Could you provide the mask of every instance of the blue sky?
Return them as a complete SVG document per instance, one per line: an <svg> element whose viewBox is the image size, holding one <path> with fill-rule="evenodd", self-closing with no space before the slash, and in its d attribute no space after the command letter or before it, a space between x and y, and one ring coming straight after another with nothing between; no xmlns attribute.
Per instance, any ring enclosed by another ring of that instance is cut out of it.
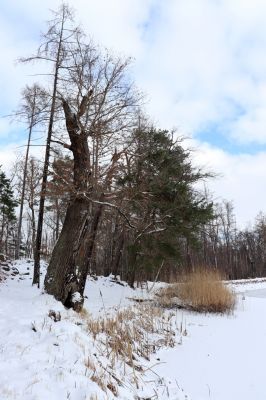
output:
<svg viewBox="0 0 266 400"><path fill-rule="evenodd" d="M237 219L241 225L251 221L260 210L266 212L266 110L266 0L97 0L70 0L69 4L76 9L77 21L81 22L85 31L101 44L118 52L135 58L133 72L137 85L146 93L147 101L146 110L158 126L170 129L175 127L179 134L190 138L187 144L197 150L193 156L195 162L220 174L220 178L210 183L210 187L218 200L225 198L234 202ZM37 79L31 76L39 67L15 65L13 61L34 51L39 44L39 32L45 29L45 20L50 18L49 9L55 9L61 2L57 0L0 0L0 50L1 54L0 77L0 116L9 113L17 107L22 86ZM11 125L5 120L0 119L0 161L7 170L25 140L25 130L15 123Z"/></svg>

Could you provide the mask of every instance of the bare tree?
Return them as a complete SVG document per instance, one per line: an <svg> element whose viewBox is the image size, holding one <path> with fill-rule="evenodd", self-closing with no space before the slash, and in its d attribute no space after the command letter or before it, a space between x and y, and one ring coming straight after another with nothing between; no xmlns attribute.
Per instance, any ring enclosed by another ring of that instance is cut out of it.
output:
<svg viewBox="0 0 266 400"><path fill-rule="evenodd" d="M44 114L47 108L47 98L45 92L39 85L35 84L31 87L27 87L23 90L22 95L22 102L21 106L19 110L16 114L20 119L26 120L28 127L28 137L25 156L23 172L22 187L20 201L20 207L18 225L17 239L15 253L15 257L19 258L20 255L21 237L22 222L25 197L25 192L27 177L29 154L33 129L36 125L42 122L44 117Z"/></svg>
<svg viewBox="0 0 266 400"><path fill-rule="evenodd" d="M72 23L72 12L66 4L63 4L58 12L54 12L55 18L48 23L49 27L47 33L43 35L43 42L39 48L36 55L21 60L24 62L39 60L49 61L53 63L54 68L53 77L53 87L51 95L51 104L47 135L45 157L43 170L42 187L39 208L35 250L34 259L34 269L33 284L40 285L40 259L42 235L47 181L50 155L50 151L56 107L56 99L60 68L64 68L64 62L68 56L68 52L67 48L73 36L77 35L77 30L68 26L71 21Z"/></svg>
<svg viewBox="0 0 266 400"><path fill-rule="evenodd" d="M23 219L26 223L21 225L21 239L20 249L26 247L25 254L29 257L33 257L33 250L36 238L36 209L38 205L40 193L40 185L42 173L42 166L40 160L39 160L29 155L27 162L27 169L25 172L25 157L16 161L13 168L14 172L14 182L15 180L14 188L18 194L20 201L23 199ZM23 236L26 240L22 240Z"/></svg>
<svg viewBox="0 0 266 400"><path fill-rule="evenodd" d="M135 111L140 99L133 86L125 74L129 61L114 57L106 52L102 54L100 50L91 43L85 44L77 38L76 46L72 50L70 66L64 70L64 79L60 83L59 91L70 144L61 143L72 152L74 161L73 174L74 191L68 208L62 230L54 249L45 280L45 290L69 307L80 308L83 302L83 293L98 227L104 207L117 207L111 202L114 195L112 185L119 161L123 153L123 146L127 132L134 122ZM76 302L77 296L80 301Z"/></svg>

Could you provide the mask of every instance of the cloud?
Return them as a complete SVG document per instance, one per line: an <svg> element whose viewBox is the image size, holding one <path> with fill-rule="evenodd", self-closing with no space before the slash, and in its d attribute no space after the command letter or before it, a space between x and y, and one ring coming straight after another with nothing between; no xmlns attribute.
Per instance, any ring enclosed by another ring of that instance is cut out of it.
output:
<svg viewBox="0 0 266 400"><path fill-rule="evenodd" d="M24 144L24 140L19 142L12 142L8 144L2 145L0 149L0 165L2 169L6 172L8 177L10 178L12 176L12 172L13 166L17 158L21 156L21 146L25 145Z"/></svg>
<svg viewBox="0 0 266 400"><path fill-rule="evenodd" d="M266 51L266 0L123 0L70 0L70 4L77 10L77 20L81 22L85 31L101 44L116 51L136 58L133 70L138 86L146 92L149 101L146 107L153 120L161 127L171 129L174 125L182 135L191 135L198 150L197 162L208 163L211 169L224 175L210 184L217 197L234 200L238 219L242 223L253 218L260 209L266 211L264 204L266 193L264 189L266 157L264 150L254 154L239 153L243 145L247 151L266 144ZM0 114L15 109L22 85L39 78L28 76L35 72L43 72L43 66L15 66L14 61L18 56L31 54L39 43L39 30L46 30L44 21L50 18L49 8L56 9L62 1L50 0L41 3L34 0L8 0L0 3L0 50L3 61L0 66L1 81ZM11 129L3 121L0 125L0 138L9 134L13 144L1 149L0 162L6 164L11 157L11 150L23 139L17 136L16 143ZM234 155L215 146L218 130L222 140L227 140L239 151ZM207 131L209 143L197 140Z"/></svg>
<svg viewBox="0 0 266 400"><path fill-rule="evenodd" d="M234 139L237 143L255 143L264 144L263 126L265 121L263 114L266 104L265 88L266 84L266 54L263 50L266 44L266 2L258 0L241 1L185 0L169 0L162 2L155 0L102 0L96 1L72 0L68 2L77 10L77 20L80 20L86 32L94 37L96 41L119 52L136 57L134 71L138 85L146 92L150 102L148 106L149 113L160 123L168 126L180 126L187 133L195 135L215 123L219 123L227 135ZM56 9L61 2L57 0L48 0L42 3L31 0L23 0L18 4L16 0L11 0L5 8L1 21L0 36L6 35L7 40L1 41L0 52L6 56L6 62L1 67L4 76L13 78L5 80L0 88L8 95L6 104L11 105L13 100L18 94L19 83L25 82L25 71L21 66L14 68L13 61L18 55L28 54L37 47L39 36L38 31L45 28L44 21L50 18L49 8ZM8 91L6 81L12 82ZM20 20L17 30L14 21ZM4 16L9 13L9 24ZM240 114L236 110L241 110Z"/></svg>
<svg viewBox="0 0 266 400"><path fill-rule="evenodd" d="M257 1L253 10L251 1L237 2L200 0L196 1L189 0L185 1L167 1L161 8L162 14L160 19L156 20L151 28L153 33L152 38L147 44L145 59L140 60L138 68L141 85L149 93L153 93L150 110L155 108L158 118L165 120L169 114L168 122L182 126L184 130L194 135L201 132L214 123L219 123L225 134L234 139L239 144L252 142L264 144L266 139L262 128L264 124L263 111L266 107L265 89L266 81L266 57L264 50L266 43L266 2ZM171 104L167 104L166 97Z"/></svg>
<svg viewBox="0 0 266 400"><path fill-rule="evenodd" d="M0 165L5 172L6 172L8 177L12 177L12 170L16 161L24 156L26 147L25 139L21 138L14 141L12 141L1 146L0 151ZM32 146L30 149L30 155L37 158L41 160L44 159L44 152L42 146ZM34 144L39 143L41 142L34 142Z"/></svg>
<svg viewBox="0 0 266 400"><path fill-rule="evenodd" d="M266 188L264 183L266 182L266 152L261 152L255 155L247 154L230 154L218 148L216 148L206 143L199 143L196 141L190 141L189 146L197 149L193 154L195 164L202 167L203 166L205 171L210 171L217 174L216 178L208 180L208 187L213 195L215 200L220 201L224 199L226 200L233 201L238 226L245 227L248 223L253 222L259 211L266 212L265 200L266 196Z"/></svg>
<svg viewBox="0 0 266 400"><path fill-rule="evenodd" d="M1 120L0 118L0 138L7 138L9 134L10 129L10 125L8 119L6 118L7 119L2 118Z"/></svg>

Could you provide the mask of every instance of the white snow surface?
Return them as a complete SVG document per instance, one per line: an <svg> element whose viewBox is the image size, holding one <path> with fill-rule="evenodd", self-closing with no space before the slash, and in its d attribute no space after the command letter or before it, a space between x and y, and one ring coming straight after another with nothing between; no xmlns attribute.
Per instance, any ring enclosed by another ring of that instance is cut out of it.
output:
<svg viewBox="0 0 266 400"><path fill-rule="evenodd" d="M97 400L113 399L126 400L157 400L266 400L265 370L266 354L266 281L260 280L229 284L237 293L238 300L235 312L231 315L203 315L181 310L175 310L176 330L176 345L172 348L162 348L152 356L151 361L143 360L144 372L138 389L131 384L130 376L124 381L124 385L118 388L117 398L109 389L106 393L90 379L91 374L86 365L87 358L98 357L103 366L107 366L108 360L100 355L97 344L84 328L83 319L74 312L66 309L51 296L31 285L32 263L24 261L14 263L21 273L0 283L0 400ZM86 288L86 298L84 307L93 317L113 315L122 308L132 305L132 297L145 298L150 296L145 289L131 289L113 282L111 278L100 277L96 280L89 277ZM61 316L61 320L57 322L48 316L50 309ZM122 373L123 367L118 365L119 370L113 371L116 376ZM44 277L45 269L43 264L42 271Z"/></svg>

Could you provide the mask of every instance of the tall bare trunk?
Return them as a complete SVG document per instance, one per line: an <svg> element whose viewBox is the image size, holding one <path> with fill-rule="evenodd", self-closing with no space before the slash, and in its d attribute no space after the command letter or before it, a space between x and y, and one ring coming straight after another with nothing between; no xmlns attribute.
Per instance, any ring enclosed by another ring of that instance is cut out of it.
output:
<svg viewBox="0 0 266 400"><path fill-rule="evenodd" d="M18 225L17 240L15 252L15 257L17 260L20 256L21 235L22 225L23 214L25 195L26 182L27 178L27 174L28 162L30 145L33 126L33 119L35 111L35 97L34 100L34 104L32 112L30 124L29 129L28 139L25 160L23 175L22 192L21 191L20 209Z"/></svg>
<svg viewBox="0 0 266 400"><path fill-rule="evenodd" d="M41 249L42 237L44 214L44 210L46 194L46 190L48 175L49 162L50 154L50 150L52 135L54 119L56 101L56 97L58 78L60 63L61 52L63 36L63 31L65 19L63 14L62 19L60 35L58 45L56 61L55 66L55 70L53 88L52 101L49 121L47 137L46 146L45 158L43 172L41 191L39 207L38 220L36 236L36 241L34 255L34 265L33 284L40 286L40 261Z"/></svg>
<svg viewBox="0 0 266 400"><path fill-rule="evenodd" d="M119 270L119 266L121 258L125 239L124 234L124 232L123 231L118 239L118 243L116 245L116 249L114 254L113 257L110 269L110 272L116 277L118 274Z"/></svg>

